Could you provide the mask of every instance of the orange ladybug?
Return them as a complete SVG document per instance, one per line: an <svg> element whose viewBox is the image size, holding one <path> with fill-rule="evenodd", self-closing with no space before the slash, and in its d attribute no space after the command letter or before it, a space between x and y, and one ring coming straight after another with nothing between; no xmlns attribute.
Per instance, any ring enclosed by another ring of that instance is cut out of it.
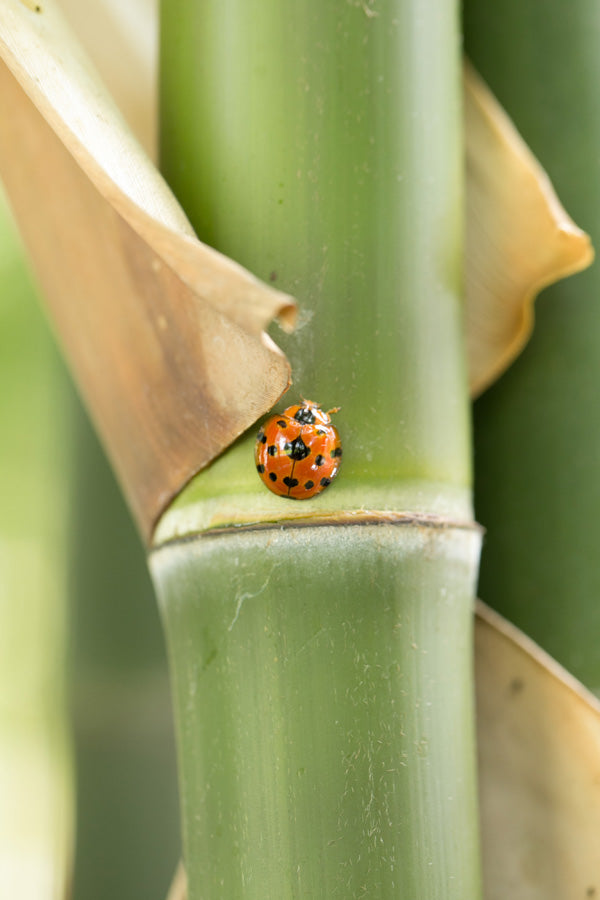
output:
<svg viewBox="0 0 600 900"><path fill-rule="evenodd" d="M302 403L288 407L281 415L275 415L268 419L258 432L255 450L255 461L257 470L262 481L275 494L295 499L307 499L319 493L329 485L338 472L342 454L341 442L337 430L331 423L330 415L340 410L336 407L325 413L318 404L303 399Z"/></svg>

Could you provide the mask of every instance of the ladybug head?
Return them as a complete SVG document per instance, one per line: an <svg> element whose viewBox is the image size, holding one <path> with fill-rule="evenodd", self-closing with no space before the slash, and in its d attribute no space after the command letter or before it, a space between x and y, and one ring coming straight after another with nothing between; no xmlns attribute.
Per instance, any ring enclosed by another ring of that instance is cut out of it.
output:
<svg viewBox="0 0 600 900"><path fill-rule="evenodd" d="M291 406L284 411L284 415L294 419L300 423L309 425L316 424L321 424L325 425L331 423L330 414L338 411L337 407L326 412L323 411L318 404L308 400L303 400L302 403Z"/></svg>

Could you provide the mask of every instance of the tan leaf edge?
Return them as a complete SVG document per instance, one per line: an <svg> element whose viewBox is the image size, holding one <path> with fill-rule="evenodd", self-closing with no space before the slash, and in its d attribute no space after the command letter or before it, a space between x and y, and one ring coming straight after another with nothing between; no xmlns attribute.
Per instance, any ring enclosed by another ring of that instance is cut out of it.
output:
<svg viewBox="0 0 600 900"><path fill-rule="evenodd" d="M235 263L199 242L169 188L137 143L70 32L55 2L44 0L37 12L18 0L6 0L0 7L0 114L0 173L69 362L96 422L142 533L148 539L159 515L190 478L275 404L290 382L289 363L264 330L274 317L291 329L296 311L293 299L263 283Z"/></svg>
<svg viewBox="0 0 600 900"><path fill-rule="evenodd" d="M470 388L473 396L479 395L510 365L529 339L533 327L535 298L543 287L590 266L594 255L589 237L572 220L563 208L546 173L525 143L509 118L472 66L466 62L464 72L464 105L466 144L466 242L465 257L466 333Z"/></svg>
<svg viewBox="0 0 600 900"><path fill-rule="evenodd" d="M187 886L187 878L183 862L181 860L176 869L166 900L187 900L188 895Z"/></svg>
<svg viewBox="0 0 600 900"><path fill-rule="evenodd" d="M475 635L477 714L484 893L486 900L572 900L577 897L590 898L600 896L600 855L597 843L600 832L600 703L590 692L534 642L482 602L477 607Z"/></svg>

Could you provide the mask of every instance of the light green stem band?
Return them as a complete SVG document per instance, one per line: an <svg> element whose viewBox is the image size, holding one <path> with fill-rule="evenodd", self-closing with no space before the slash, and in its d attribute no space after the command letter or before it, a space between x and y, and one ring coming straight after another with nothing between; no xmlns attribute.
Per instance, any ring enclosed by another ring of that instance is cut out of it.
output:
<svg viewBox="0 0 600 900"><path fill-rule="evenodd" d="M418 526L359 526L283 529L222 535L167 545L153 554L152 563L168 639L178 720L185 854L192 900L236 900L357 898L475 900L479 892L473 749L471 653L472 592L479 545L479 531Z"/></svg>

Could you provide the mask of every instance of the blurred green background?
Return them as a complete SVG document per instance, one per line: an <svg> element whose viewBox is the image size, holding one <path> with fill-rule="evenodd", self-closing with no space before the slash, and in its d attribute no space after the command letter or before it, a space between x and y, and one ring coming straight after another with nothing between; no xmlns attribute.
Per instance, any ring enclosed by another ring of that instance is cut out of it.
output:
<svg viewBox="0 0 600 900"><path fill-rule="evenodd" d="M100 447L56 351L5 202L0 197L0 378L0 631L3 649L0 694L0 760L10 761L9 748L20 735L23 747L34 746L62 772L70 765L69 740L73 741L76 789L77 847L73 900L119 897L164 900L180 853L176 775L168 679L163 638L142 547ZM40 815L48 818L48 830L68 830L69 780L63 786L63 798L43 804L37 796L21 807L17 823L13 809L0 809L0 834L6 856L16 855L16 840L39 828ZM1 896L16 896L17 884L1 885ZM11 774L26 786L30 775L20 769ZM2 777L10 782L11 772L5 767Z"/></svg>

